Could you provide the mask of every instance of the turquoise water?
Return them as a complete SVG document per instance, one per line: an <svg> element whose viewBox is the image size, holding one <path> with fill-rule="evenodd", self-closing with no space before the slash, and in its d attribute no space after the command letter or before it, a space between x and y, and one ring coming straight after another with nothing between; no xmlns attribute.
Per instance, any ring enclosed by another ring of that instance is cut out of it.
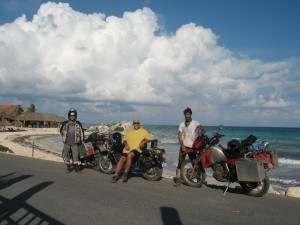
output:
<svg viewBox="0 0 300 225"><path fill-rule="evenodd" d="M222 141L222 144L226 145L226 142L232 138L238 138L243 139L247 137L248 135L253 134L259 138L268 141L270 144L271 149L275 149L279 154L279 168L270 172L270 176L273 182L278 183L283 186L300 185L300 128L273 128L251 127L226 127L222 127L222 132L225 136ZM160 145L166 148L167 167L165 168L166 172L172 175L175 173L178 155L177 126L171 125L145 125L146 129L150 130L159 141ZM40 144L46 146L48 150L50 146L53 151L60 152L62 147L61 138L57 137L53 137L45 140L42 140ZM204 127L208 135L209 135L218 130L218 127L209 126L211 127Z"/></svg>

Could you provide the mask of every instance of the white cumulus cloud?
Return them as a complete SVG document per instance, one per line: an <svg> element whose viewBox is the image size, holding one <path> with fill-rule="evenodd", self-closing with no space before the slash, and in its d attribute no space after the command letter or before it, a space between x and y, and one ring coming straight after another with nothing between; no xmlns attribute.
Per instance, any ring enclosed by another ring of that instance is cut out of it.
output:
<svg viewBox="0 0 300 225"><path fill-rule="evenodd" d="M158 111L163 108L174 109L178 106L191 105L195 108L202 108L211 109L206 113L215 115L228 108L236 107L240 112L252 110L279 110L283 108L299 106L299 99L293 96L300 94L299 85L299 74L297 70L297 60L286 60L274 62L264 62L258 59L251 59L239 57L233 52L219 45L217 36L212 30L193 23L183 25L173 34L166 34L162 32L156 15L150 8L139 9L133 12L125 12L122 17L106 16L102 13L86 14L73 10L69 4L49 2L41 5L38 11L31 21L24 16L18 18L14 21L0 26L0 95L7 98L42 99L63 103L76 102L96 113L111 113L124 111L128 112L140 110L144 113L146 107L157 107Z"/></svg>

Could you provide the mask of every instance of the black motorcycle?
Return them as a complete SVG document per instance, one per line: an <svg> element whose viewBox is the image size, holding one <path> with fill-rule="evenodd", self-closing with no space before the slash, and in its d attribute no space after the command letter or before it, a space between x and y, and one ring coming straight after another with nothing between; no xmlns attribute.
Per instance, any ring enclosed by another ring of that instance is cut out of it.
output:
<svg viewBox="0 0 300 225"><path fill-rule="evenodd" d="M97 132L94 132L87 137L82 144L78 145L78 158L81 164L77 165L71 164L67 165L69 171L73 170L78 171L84 168L84 167L96 169L98 170L99 166L100 150L99 146L102 144L104 137ZM70 159L73 159L71 148L68 153L70 157ZM66 155L63 154L63 159L65 163L66 161Z"/></svg>
<svg viewBox="0 0 300 225"><path fill-rule="evenodd" d="M163 169L163 164L165 161L165 150L157 146L157 140L152 140L145 143L145 144L141 154L134 158L134 162L130 170L130 174L135 174L143 176L146 180L155 181L160 180L162 175ZM120 133L113 133L108 139L104 140L103 144L100 148L99 168L101 172L108 174L112 174L114 171L117 163L121 156L124 147L122 143L122 139Z"/></svg>

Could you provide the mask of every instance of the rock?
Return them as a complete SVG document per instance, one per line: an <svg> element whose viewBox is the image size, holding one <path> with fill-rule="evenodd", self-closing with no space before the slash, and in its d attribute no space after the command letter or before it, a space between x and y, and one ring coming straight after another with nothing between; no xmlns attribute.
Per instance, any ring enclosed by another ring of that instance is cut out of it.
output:
<svg viewBox="0 0 300 225"><path fill-rule="evenodd" d="M286 196L291 197L293 197L300 198L300 187L289 187L286 193Z"/></svg>
<svg viewBox="0 0 300 225"><path fill-rule="evenodd" d="M284 191L279 191L279 195L284 196L286 196L286 192Z"/></svg>
<svg viewBox="0 0 300 225"><path fill-rule="evenodd" d="M271 184L268 191L268 193L273 194L280 195L280 193L278 191L274 190L273 186Z"/></svg>
<svg viewBox="0 0 300 225"><path fill-rule="evenodd" d="M114 132L119 132L122 134L132 127L132 122L125 121L121 121L123 122L120 122L112 124L99 124L95 126L93 126L87 129L87 132L96 132L96 131L103 134L106 134Z"/></svg>
<svg viewBox="0 0 300 225"><path fill-rule="evenodd" d="M11 149L5 146L1 145L0 146L0 152L13 153L14 153Z"/></svg>

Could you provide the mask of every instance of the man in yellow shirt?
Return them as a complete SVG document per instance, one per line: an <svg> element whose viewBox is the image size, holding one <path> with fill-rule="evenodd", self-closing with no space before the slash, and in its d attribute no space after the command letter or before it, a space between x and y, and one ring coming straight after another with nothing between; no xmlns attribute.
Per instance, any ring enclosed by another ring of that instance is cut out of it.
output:
<svg viewBox="0 0 300 225"><path fill-rule="evenodd" d="M152 138L150 133L146 130L140 126L140 121L138 120L134 120L133 123L133 129L127 131L124 137L124 143L123 141L124 146L123 153L119 161L118 161L115 173L112 179L113 183L117 182L120 176L120 172L125 164L124 172L123 177L123 182L127 182L128 180L128 173L130 169L134 156L137 156L143 151L141 150L146 142Z"/></svg>

